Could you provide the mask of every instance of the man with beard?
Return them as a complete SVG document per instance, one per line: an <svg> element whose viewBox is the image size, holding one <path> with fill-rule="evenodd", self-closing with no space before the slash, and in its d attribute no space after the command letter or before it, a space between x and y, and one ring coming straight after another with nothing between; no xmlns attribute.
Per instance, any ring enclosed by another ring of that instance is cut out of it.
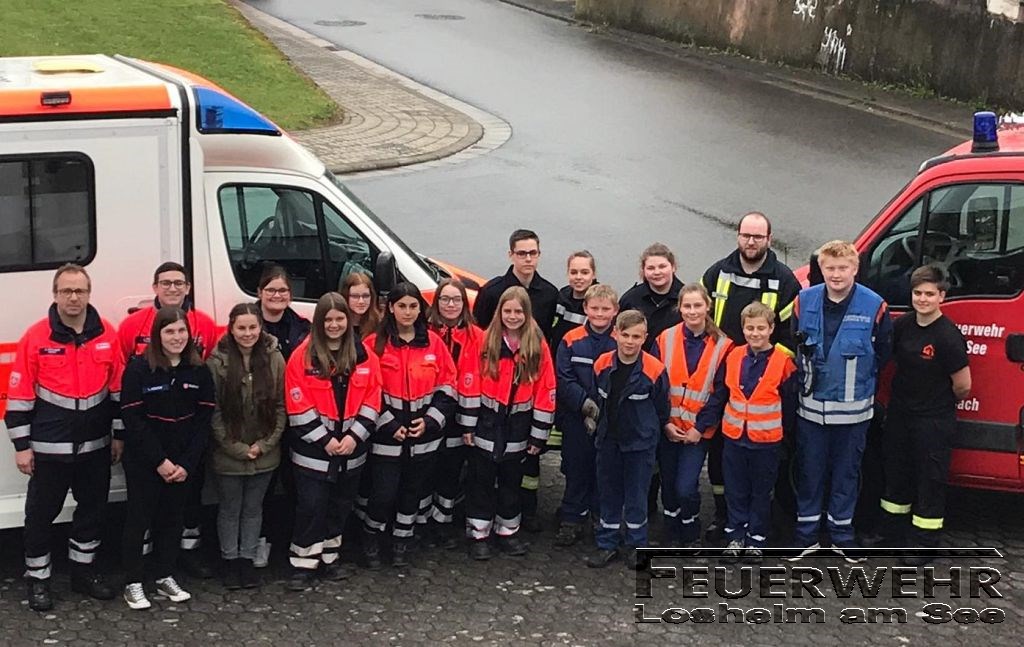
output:
<svg viewBox="0 0 1024 647"><path fill-rule="evenodd" d="M770 248L772 231L769 219L762 212L748 212L740 219L737 229L737 248L731 254L712 265L703 275L702 282L713 299L713 321L737 345L745 344L740 314L744 307L755 301L761 301L775 312L777 321L770 343L779 343L795 351L789 324L794 300L801 287L790 268L780 261ZM706 540L715 543L720 543L726 518L726 509L722 471L722 434L714 434L709 449L708 470L715 501L715 521L707 527ZM780 481L785 472L780 469Z"/></svg>

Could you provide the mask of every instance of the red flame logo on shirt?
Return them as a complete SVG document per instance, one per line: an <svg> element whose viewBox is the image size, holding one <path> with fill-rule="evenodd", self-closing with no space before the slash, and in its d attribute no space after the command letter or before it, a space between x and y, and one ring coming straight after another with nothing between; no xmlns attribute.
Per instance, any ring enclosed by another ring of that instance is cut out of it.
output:
<svg viewBox="0 0 1024 647"><path fill-rule="evenodd" d="M934 358L935 350L933 344L928 344L922 348L921 352L921 356L923 359L930 360Z"/></svg>

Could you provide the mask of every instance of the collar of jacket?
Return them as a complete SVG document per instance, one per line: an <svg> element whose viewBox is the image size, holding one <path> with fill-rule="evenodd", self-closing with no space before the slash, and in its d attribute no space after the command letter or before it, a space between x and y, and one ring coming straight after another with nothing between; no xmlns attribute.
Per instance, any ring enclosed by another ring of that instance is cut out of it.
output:
<svg viewBox="0 0 1024 647"><path fill-rule="evenodd" d="M678 296L683 286L682 281L674 275L669 291L664 294L659 294L654 292L649 283L645 280L638 285L643 286L643 298L653 302L656 298L663 303L665 299L674 301L678 299Z"/></svg>
<svg viewBox="0 0 1024 647"><path fill-rule="evenodd" d="M778 260L774 251L768 248L764 261L756 271L750 274L746 273L743 269L740 257L740 250L736 249L722 261L722 269L728 272L745 276L760 276L775 277Z"/></svg>
<svg viewBox="0 0 1024 647"><path fill-rule="evenodd" d="M392 322L388 324L387 334L389 342L392 346L399 348L406 346L421 348L429 346L429 337L426 323L420 318L414 324L414 335L413 339L406 341L401 338L398 333L397 326Z"/></svg>
<svg viewBox="0 0 1024 647"><path fill-rule="evenodd" d="M79 334L71 328L63 323L58 313L56 303L50 305L48 315L50 330L50 339L55 342L65 344L73 343L81 345L103 334L104 327L97 310L91 305L86 306L86 316L82 333Z"/></svg>
<svg viewBox="0 0 1024 647"><path fill-rule="evenodd" d="M512 287L517 286L522 287L529 292L539 290L543 284L549 283L536 270L529 286L524 286L514 273L512 264L510 265L505 274L503 284L507 287Z"/></svg>
<svg viewBox="0 0 1024 647"><path fill-rule="evenodd" d="M591 325L589 320L583 324L587 332L590 337L599 338L609 337L611 334L614 327L614 320L604 332L599 332L595 331Z"/></svg>

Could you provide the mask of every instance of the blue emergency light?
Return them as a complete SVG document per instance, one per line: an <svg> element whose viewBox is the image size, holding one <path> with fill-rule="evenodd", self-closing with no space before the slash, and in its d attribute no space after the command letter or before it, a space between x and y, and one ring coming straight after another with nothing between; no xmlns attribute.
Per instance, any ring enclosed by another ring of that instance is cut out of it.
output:
<svg viewBox="0 0 1024 647"><path fill-rule="evenodd" d="M978 153L991 152L999 150L997 127L997 118L994 112L988 111L981 111L974 113L972 153Z"/></svg>
<svg viewBox="0 0 1024 647"><path fill-rule="evenodd" d="M194 89L199 131L205 134L238 133L272 135L281 135L280 130L265 117L237 99L213 89L199 86Z"/></svg>

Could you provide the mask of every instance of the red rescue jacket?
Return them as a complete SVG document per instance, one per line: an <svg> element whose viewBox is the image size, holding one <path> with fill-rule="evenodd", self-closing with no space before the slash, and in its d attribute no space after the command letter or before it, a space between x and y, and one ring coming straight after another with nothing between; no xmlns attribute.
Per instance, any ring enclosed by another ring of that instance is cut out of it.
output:
<svg viewBox="0 0 1024 647"><path fill-rule="evenodd" d="M367 352L361 344L356 343L357 363L349 374L341 375L328 375L318 365L306 363L306 350L311 340L307 338L293 352L287 364L285 377L286 409L288 414L291 460L294 465L319 478L335 481L339 472L356 469L365 464L367 442L376 423L381 403L380 367L376 355ZM324 448L332 438L341 439L347 435L356 440L356 448L349 456L334 456L327 454Z"/></svg>
<svg viewBox="0 0 1024 647"><path fill-rule="evenodd" d="M117 334L122 357L125 363L132 357L143 354L150 343L150 335L155 314L159 305L156 301L153 306L143 308L131 314L122 322ZM197 349L204 360L208 358L219 338L218 329L213 319L208 315L191 307L186 307L186 314L190 330Z"/></svg>
<svg viewBox="0 0 1024 647"><path fill-rule="evenodd" d="M556 400L556 382L553 364L547 344L542 341L540 366L537 378L533 381L517 380L517 355L503 341L497 378L493 378L483 370L482 362L479 370L480 392L480 413L474 436L474 446L491 454L495 460L511 459L518 460L530 444L543 448L553 423Z"/></svg>
<svg viewBox="0 0 1024 647"><path fill-rule="evenodd" d="M431 329L439 335L451 354L456 369L455 386L458 404L454 421L450 421L445 427L445 446L450 448L463 446L462 434L473 433L477 425L480 405L480 391L479 372L483 335L483 331L475 325L469 325L464 327L454 328L443 326Z"/></svg>
<svg viewBox="0 0 1024 647"><path fill-rule="evenodd" d="M88 307L83 333L79 334L62 323L53 304L48 317L31 326L20 340L10 378L5 422L16 451L32 449L37 460L73 461L77 457L101 450L110 445L112 428L119 437L122 429L119 406L123 365L117 346L116 330L111 323L101 318L92 306Z"/></svg>
<svg viewBox="0 0 1024 647"><path fill-rule="evenodd" d="M379 334L389 334L380 357L383 405L372 440L371 452L376 457L398 460L404 451L414 458L431 454L439 449L443 442L443 431L448 421L454 416L456 408L455 377L455 366L449 351L440 337L420 324L413 339L407 343L393 333L375 333L365 339L364 344L371 353L375 353ZM397 441L393 436L400 427L408 428L417 417L425 419L425 432L417 438L406 438L404 442Z"/></svg>

